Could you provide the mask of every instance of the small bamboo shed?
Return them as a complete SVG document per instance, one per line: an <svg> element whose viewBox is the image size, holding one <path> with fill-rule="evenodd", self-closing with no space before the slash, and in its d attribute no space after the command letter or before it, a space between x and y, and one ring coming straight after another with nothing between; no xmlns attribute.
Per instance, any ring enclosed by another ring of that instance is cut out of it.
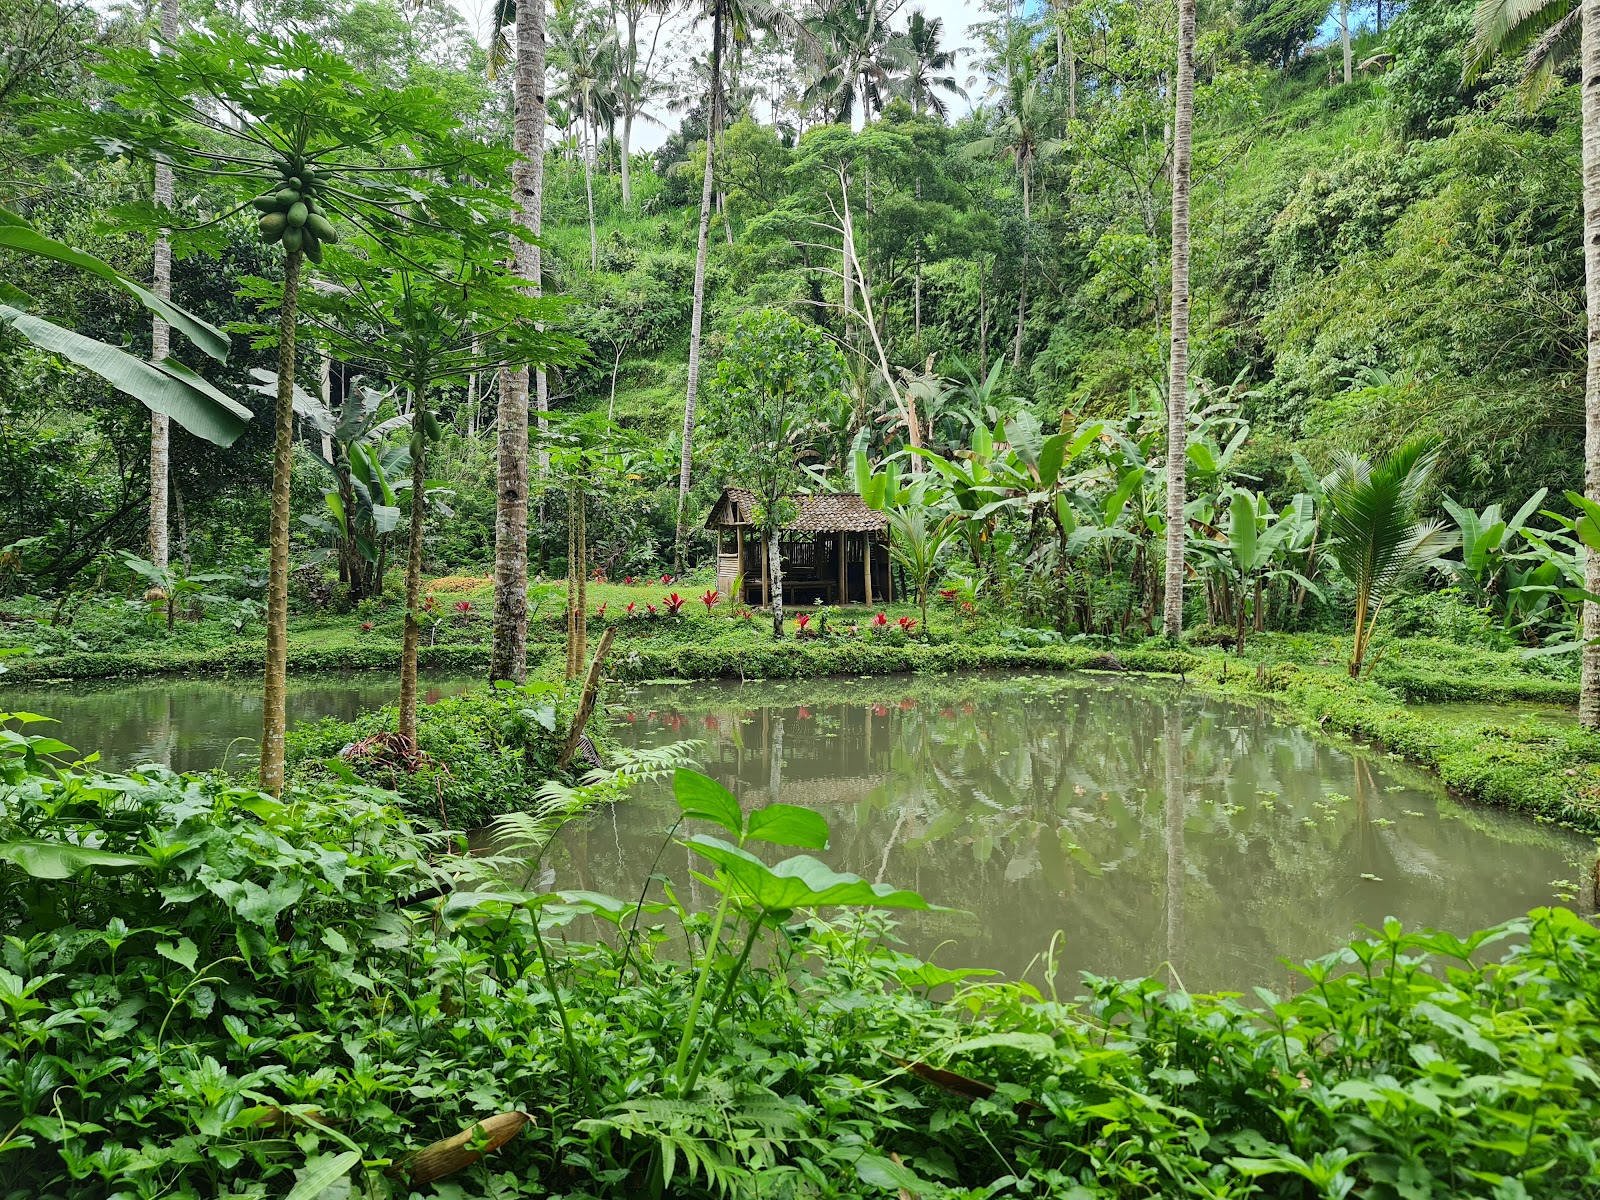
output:
<svg viewBox="0 0 1600 1200"><path fill-rule="evenodd" d="M829 604L880 603L895 600L888 548L888 521L884 514L868 508L857 493L822 493L791 496L799 512L780 532L779 548L785 604L803 605L818 601ZM752 521L758 501L754 493L742 488L726 487L705 524L719 533L717 591L745 604L767 603L766 548ZM742 575L744 595L732 597L734 584Z"/></svg>

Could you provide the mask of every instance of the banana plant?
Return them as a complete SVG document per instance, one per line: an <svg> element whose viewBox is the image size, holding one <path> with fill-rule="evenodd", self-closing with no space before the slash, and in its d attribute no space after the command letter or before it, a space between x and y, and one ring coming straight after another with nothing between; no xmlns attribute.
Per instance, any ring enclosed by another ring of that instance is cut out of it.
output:
<svg viewBox="0 0 1600 1200"><path fill-rule="evenodd" d="M1235 487L1228 494L1228 520L1225 533L1199 547L1235 585L1232 605L1236 626L1236 652L1243 653L1246 639L1247 616L1256 632L1264 628L1265 587L1278 578L1290 578L1312 593L1320 596L1320 590L1300 572L1278 561L1296 541L1307 537L1313 520L1310 496L1299 493L1281 515L1273 512L1265 496Z"/></svg>
<svg viewBox="0 0 1600 1200"><path fill-rule="evenodd" d="M1460 562L1454 566L1454 573L1463 586L1469 587L1480 601L1496 602L1501 583L1509 564L1511 547L1547 494L1548 488L1539 488L1508 521L1502 517L1500 503L1491 504L1479 513L1446 497L1441 503L1456 524L1461 545Z"/></svg>
<svg viewBox="0 0 1600 1200"><path fill-rule="evenodd" d="M152 585L146 600L164 610L167 634L172 634L177 612L186 602L209 603L223 603L228 598L208 593L207 585L218 583L237 583L237 577L228 573L212 572L190 573L182 562L177 562L161 567L130 552L122 551L121 558L125 566Z"/></svg>

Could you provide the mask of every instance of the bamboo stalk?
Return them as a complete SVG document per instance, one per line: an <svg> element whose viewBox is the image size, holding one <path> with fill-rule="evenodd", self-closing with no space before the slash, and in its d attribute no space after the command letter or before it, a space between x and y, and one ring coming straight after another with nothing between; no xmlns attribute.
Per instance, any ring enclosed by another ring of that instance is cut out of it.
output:
<svg viewBox="0 0 1600 1200"><path fill-rule="evenodd" d="M615 633L615 626L608 626L604 631L597 646L585 680L578 709L573 718L566 743L559 760L559 767L565 768L575 753L595 705L603 663L610 649Z"/></svg>
<svg viewBox="0 0 1600 1200"><path fill-rule="evenodd" d="M410 1157L386 1168L385 1175L391 1178L404 1180L413 1186L424 1185L475 1163L486 1154L499 1148L516 1136L533 1118L519 1110L491 1116L449 1138L434 1142ZM474 1139L488 1139L481 1149L471 1148Z"/></svg>

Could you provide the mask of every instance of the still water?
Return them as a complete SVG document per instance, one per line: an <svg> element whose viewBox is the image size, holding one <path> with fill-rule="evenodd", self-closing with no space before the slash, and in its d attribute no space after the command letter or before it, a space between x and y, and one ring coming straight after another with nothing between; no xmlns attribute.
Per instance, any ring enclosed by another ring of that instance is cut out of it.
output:
<svg viewBox="0 0 1600 1200"><path fill-rule="evenodd" d="M1385 916L1466 932L1575 893L1594 855L1593 841L1516 816L1456 802L1427 774L1380 755L1336 746L1275 719L1264 709L1206 698L1175 684L1067 676L983 676L929 679L907 677L779 684L647 686L616 697L612 726L638 747L692 738L702 742L704 767L750 806L776 798L822 811L833 833L824 861L872 880L912 888L960 913L904 917L901 934L912 951L947 966L987 965L1020 977L1056 935L1062 986L1073 995L1079 970L1126 976L1173 972L1190 989L1240 989L1259 983L1282 987L1289 974L1277 959L1317 956ZM569 828L549 857L555 884L633 896L648 876L677 813L668 788L662 785ZM657 867L683 891L695 889L690 852L671 844Z"/></svg>
<svg viewBox="0 0 1600 1200"><path fill-rule="evenodd" d="M243 767L257 758L261 724L261 684L256 677L230 678L168 678L127 682L8 687L0 690L0 711L28 711L56 719L49 732L85 754L98 750L104 766L117 771L148 763L161 763L181 772ZM347 720L398 700L398 678L393 671L301 674L289 678L287 707L289 723L331 717ZM479 680L477 675L424 672L419 682L421 700L428 703L465 691Z"/></svg>

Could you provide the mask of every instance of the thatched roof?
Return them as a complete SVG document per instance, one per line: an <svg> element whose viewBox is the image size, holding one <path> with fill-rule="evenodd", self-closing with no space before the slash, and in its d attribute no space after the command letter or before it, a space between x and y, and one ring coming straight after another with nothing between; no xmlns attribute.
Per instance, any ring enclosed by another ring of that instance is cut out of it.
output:
<svg viewBox="0 0 1600 1200"><path fill-rule="evenodd" d="M798 508L797 517L784 527L786 531L803 533L876 532L886 530L888 523L886 515L868 508L857 493L820 493L791 496ZM728 486L714 506L706 523L707 528L733 528L750 525L758 501L753 491Z"/></svg>

